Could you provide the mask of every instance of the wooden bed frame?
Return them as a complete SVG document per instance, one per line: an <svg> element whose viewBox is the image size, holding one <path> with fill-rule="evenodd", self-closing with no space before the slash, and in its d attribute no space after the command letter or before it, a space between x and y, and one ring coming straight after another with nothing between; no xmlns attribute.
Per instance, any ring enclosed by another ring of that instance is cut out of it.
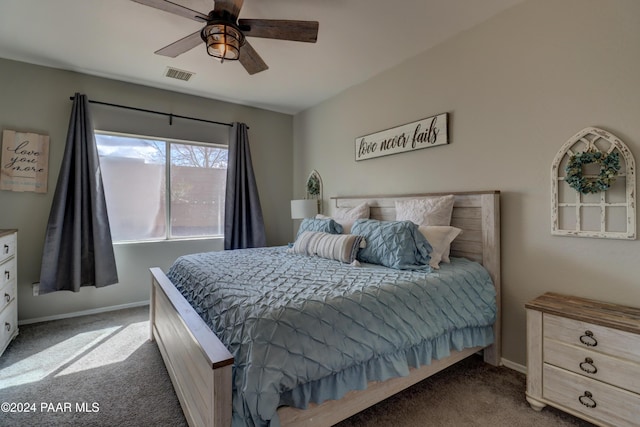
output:
<svg viewBox="0 0 640 427"><path fill-rule="evenodd" d="M385 220L395 220L395 200L454 194L455 200L451 224L462 229L463 233L452 243L451 256L464 257L482 263L490 274L496 289L498 313L494 327L495 343L486 348L476 347L453 353L447 358L432 361L430 365L411 370L410 375L381 382L371 382L366 390L349 392L342 399L327 401L319 405L312 405L306 410L288 407L279 408L278 413L283 426L330 426L442 370L475 353L483 351L485 362L499 366L501 357L500 262L500 215L498 191L478 192L414 194L401 196L335 197L336 207L353 207L367 200L371 208L371 218ZM190 426L230 427L231 423L232 404L232 371L233 357L225 347L159 268L152 268L151 306L150 311L151 340L156 340L186 418Z"/></svg>

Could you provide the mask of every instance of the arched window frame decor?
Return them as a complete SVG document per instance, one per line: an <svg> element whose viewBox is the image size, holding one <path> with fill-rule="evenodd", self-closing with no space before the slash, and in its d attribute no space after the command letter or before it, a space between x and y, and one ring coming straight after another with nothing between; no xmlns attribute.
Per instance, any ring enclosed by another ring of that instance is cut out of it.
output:
<svg viewBox="0 0 640 427"><path fill-rule="evenodd" d="M307 179L306 186L306 199L316 199L318 206L318 212L322 214L323 186L322 180L320 175L317 170L313 170L310 174Z"/></svg>
<svg viewBox="0 0 640 427"><path fill-rule="evenodd" d="M567 141L561 148L555 157L552 166L551 176L552 186L552 235L620 239L636 239L635 190L635 160L630 150L619 138L604 130L592 127L588 127L579 132ZM601 191L597 193L599 201L585 201L585 195L571 188L567 190L575 193L575 201L561 201L559 187L566 177L566 173L562 165L565 160L576 154L588 150L598 150L605 156L616 150L624 166L618 173L616 179L625 183L625 201L610 201L607 197L607 191ZM608 213L609 208L626 208L626 231L612 231L607 229ZM598 230L583 229L583 208L600 208L600 225ZM571 229L561 229L560 224L560 208L574 208L575 216L575 227Z"/></svg>

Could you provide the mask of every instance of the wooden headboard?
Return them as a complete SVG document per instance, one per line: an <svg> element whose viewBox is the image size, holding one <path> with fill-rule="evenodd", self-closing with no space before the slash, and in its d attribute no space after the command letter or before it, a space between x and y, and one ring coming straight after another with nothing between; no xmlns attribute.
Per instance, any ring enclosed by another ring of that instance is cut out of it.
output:
<svg viewBox="0 0 640 427"><path fill-rule="evenodd" d="M498 307L500 307L501 272L500 261L500 210L499 191L476 192L432 193L382 196L346 196L332 197L337 208L347 208L354 207L364 202L368 203L370 207L370 218L381 220L395 220L395 201L401 200L440 196L451 194L455 196L451 225L462 229L463 233L455 239L451 246L451 256L467 258L480 263L487 269L495 285ZM494 328L496 343L492 351L497 355L501 355L500 340L500 313Z"/></svg>

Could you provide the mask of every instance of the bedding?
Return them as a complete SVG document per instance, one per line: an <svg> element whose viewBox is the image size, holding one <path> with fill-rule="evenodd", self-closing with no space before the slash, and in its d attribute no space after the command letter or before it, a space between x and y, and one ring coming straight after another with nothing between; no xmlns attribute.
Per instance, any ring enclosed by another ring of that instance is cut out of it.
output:
<svg viewBox="0 0 640 427"><path fill-rule="evenodd" d="M344 263L350 264L356 261L356 256L359 249L366 246L363 236L349 234L343 235L339 235L321 232L305 231L299 235L289 252L311 256L318 256L329 259L340 261Z"/></svg>
<svg viewBox="0 0 640 427"><path fill-rule="evenodd" d="M449 263L450 245L456 237L462 233L462 229L450 226L420 226L419 229L420 233L425 237L432 246L432 250L430 256L429 266L434 269L439 269L439 265L441 261Z"/></svg>
<svg viewBox="0 0 640 427"><path fill-rule="evenodd" d="M437 272L396 270L377 265L353 267L335 260L289 253L286 246L196 254L180 257L167 272L169 278L234 356L233 379L233 426L279 426L276 409L282 404L305 408L309 403L341 398L349 389L365 389L368 381L381 381L391 377L408 375L408 368L429 364L431 360L446 357L450 351L477 346L487 346L493 342L493 325L496 315L495 290L487 271L479 264L463 259L454 258Z"/></svg>
<svg viewBox="0 0 640 427"><path fill-rule="evenodd" d="M324 232L332 234L343 234L343 227L338 223L330 218L322 219L308 218L304 218L301 223L298 230L297 236L306 231L311 231Z"/></svg>
<svg viewBox="0 0 640 427"><path fill-rule="evenodd" d="M345 234L350 234L351 227L357 219L368 219L370 215L370 206L366 202L352 208L336 208L332 216L326 216L318 213L315 218L322 219L333 219L343 227Z"/></svg>
<svg viewBox="0 0 640 427"><path fill-rule="evenodd" d="M417 225L409 221L383 221L371 219L357 219L351 230L352 234L363 236L367 244L357 255L359 261L382 265L390 268L406 270L415 269L428 269L432 247L425 237L420 233Z"/></svg>
<svg viewBox="0 0 640 427"><path fill-rule="evenodd" d="M420 226L449 226L450 224L455 198L452 194L446 196L422 198L416 199L400 200L395 202L396 214L396 220L409 220Z"/></svg>

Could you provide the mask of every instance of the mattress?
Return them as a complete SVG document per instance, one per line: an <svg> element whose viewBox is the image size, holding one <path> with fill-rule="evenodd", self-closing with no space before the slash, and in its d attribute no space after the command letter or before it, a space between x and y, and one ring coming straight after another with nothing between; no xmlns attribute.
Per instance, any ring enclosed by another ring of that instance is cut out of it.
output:
<svg viewBox="0 0 640 427"><path fill-rule="evenodd" d="M178 258L166 274L233 355L233 426L279 426L276 409L283 404L303 408L311 402L319 403L328 399L339 399L350 389L365 389L368 381L381 381L392 377L408 375L409 367L418 367L449 355L451 351L493 343L493 324L496 317L495 290L488 273L479 263L453 257L451 264L442 264L439 271L402 271L375 265L351 266L332 260L289 253L286 247L269 247L188 255Z"/></svg>

